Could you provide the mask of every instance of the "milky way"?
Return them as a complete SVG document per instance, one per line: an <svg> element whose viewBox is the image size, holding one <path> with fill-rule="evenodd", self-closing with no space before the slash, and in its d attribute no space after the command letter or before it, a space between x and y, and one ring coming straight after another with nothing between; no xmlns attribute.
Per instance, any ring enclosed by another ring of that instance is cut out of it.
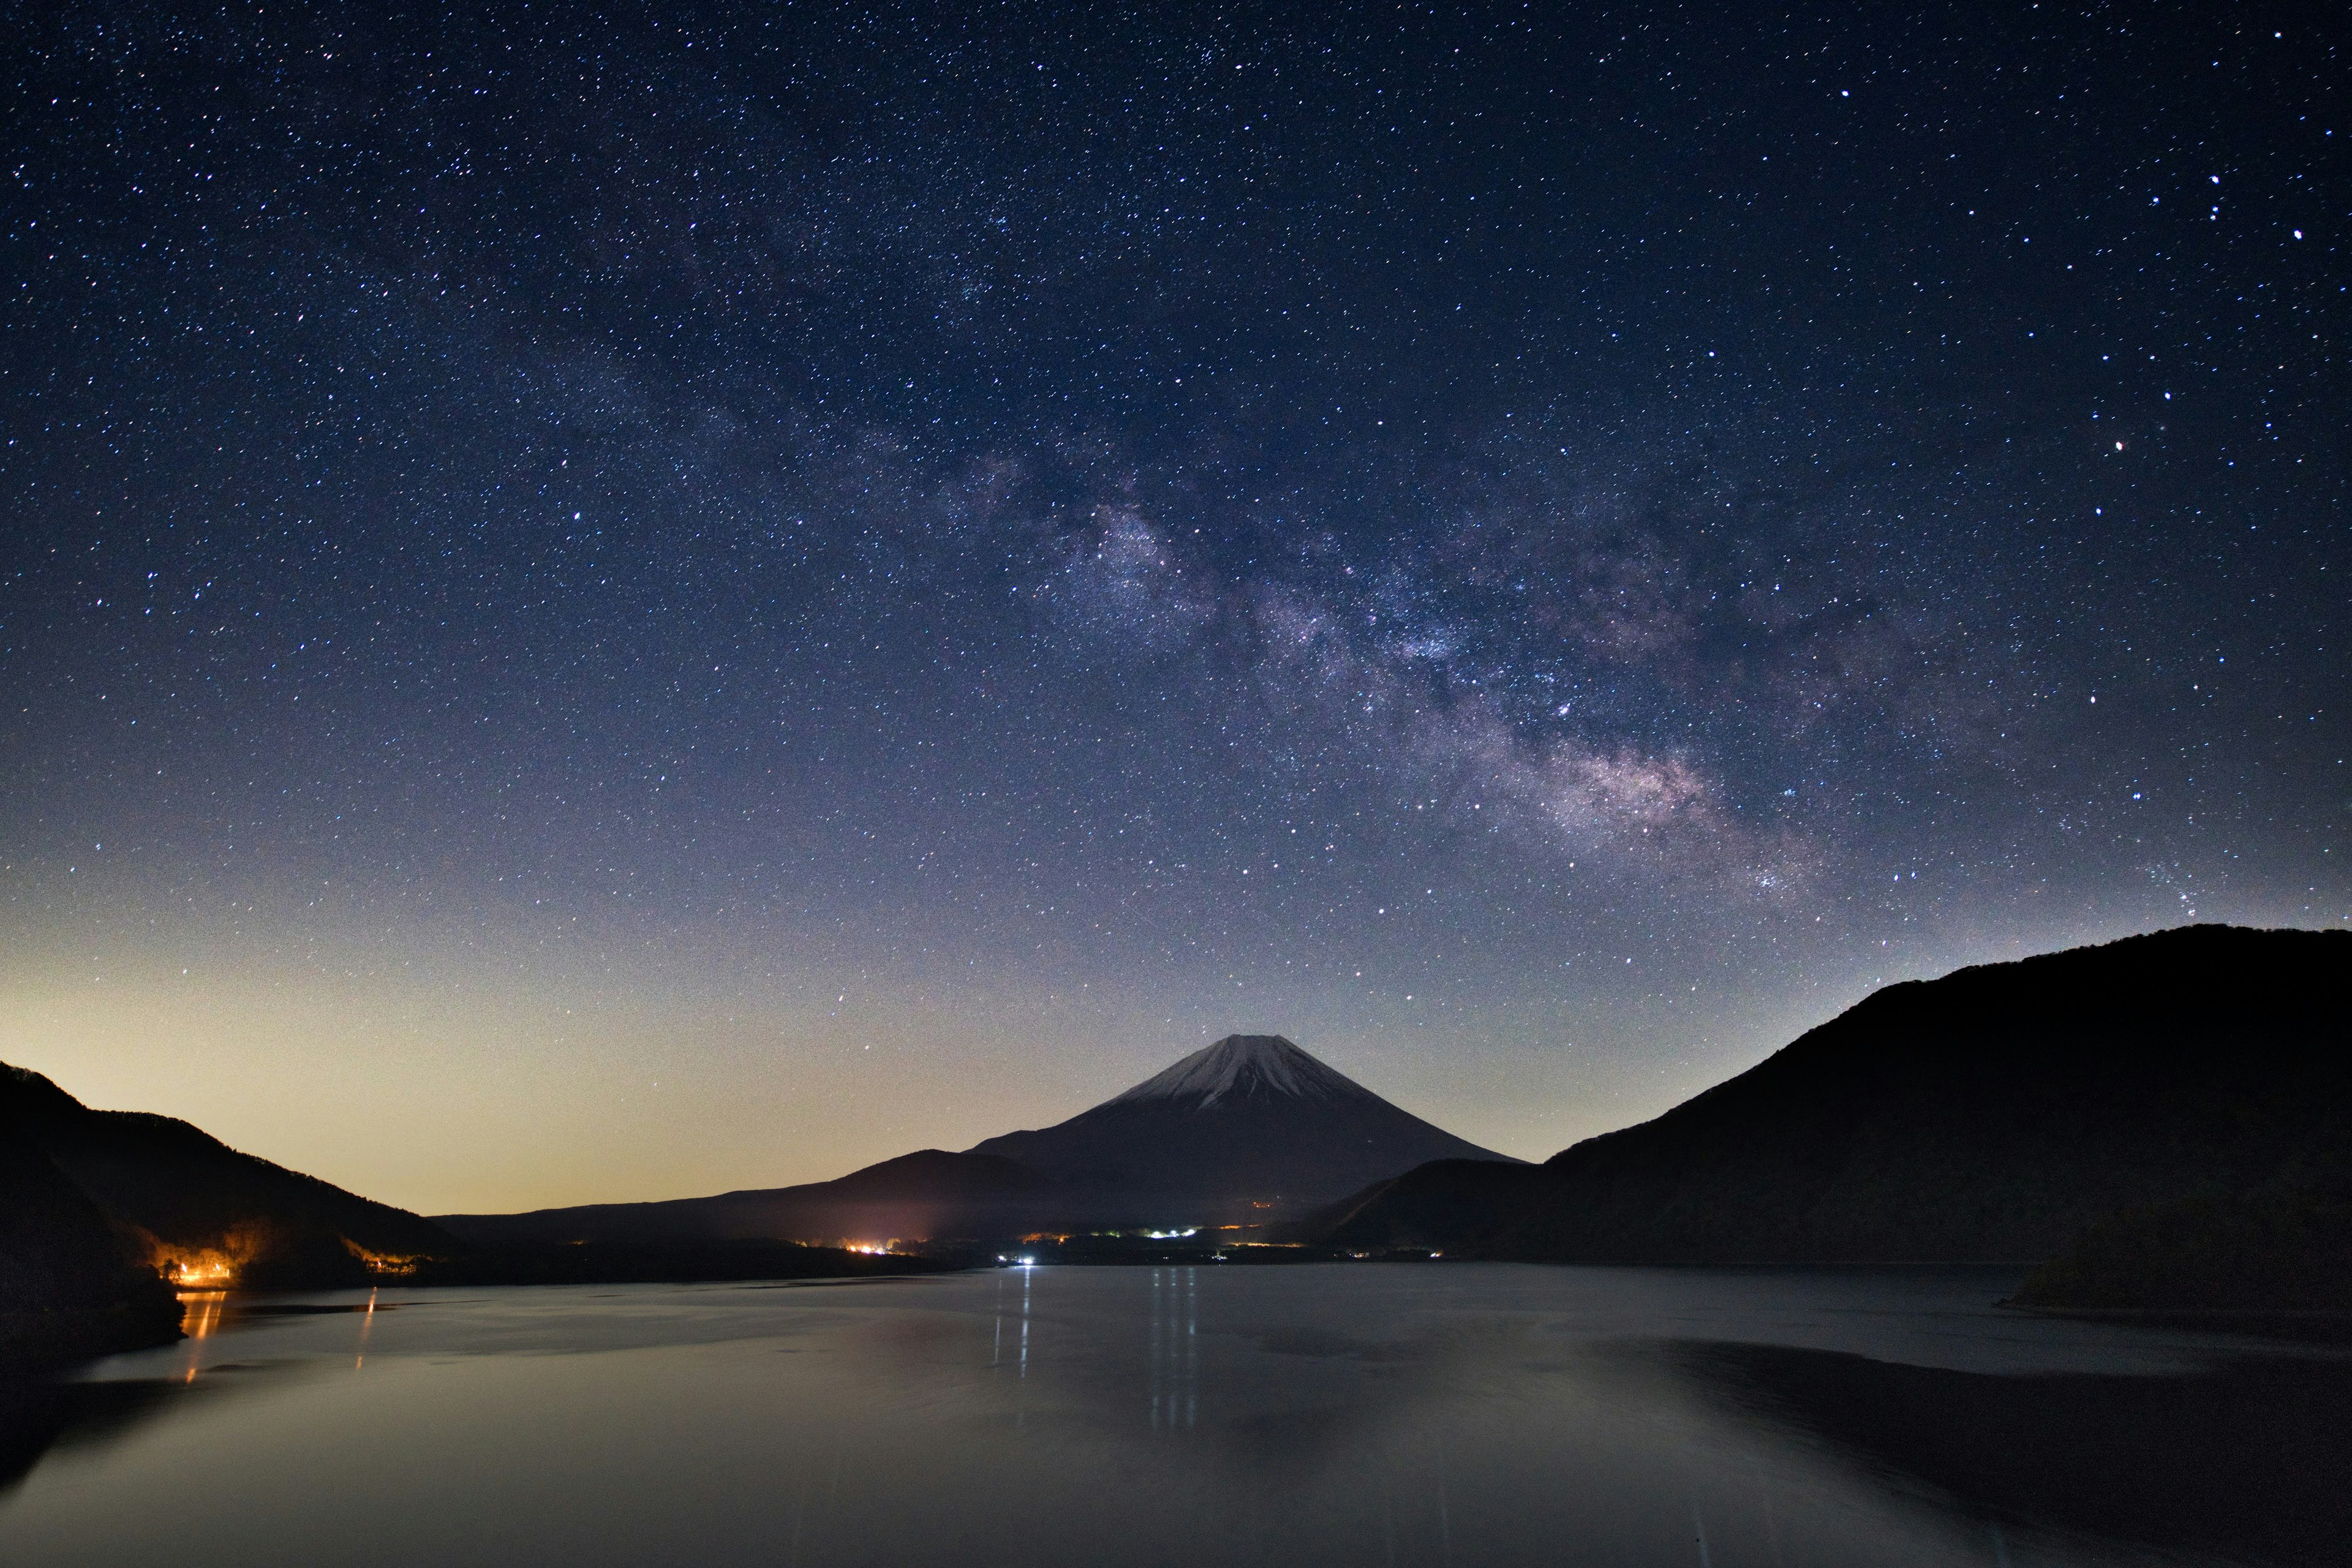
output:
<svg viewBox="0 0 2352 1568"><path fill-rule="evenodd" d="M1240 12L530 5L443 15L67 6L15 26L6 214L5 575L0 575L0 911L11 936L0 1050L106 1102L184 1111L263 1152L430 1207L653 1195L803 1176L1064 1114L1228 1030L1279 1030L1464 1136L1531 1156L1663 1108L1889 979L2198 919L2322 925L2352 920L2345 853L2347 179L2340 42L2189 8L1958 7L1837 21L1751 10Z"/></svg>

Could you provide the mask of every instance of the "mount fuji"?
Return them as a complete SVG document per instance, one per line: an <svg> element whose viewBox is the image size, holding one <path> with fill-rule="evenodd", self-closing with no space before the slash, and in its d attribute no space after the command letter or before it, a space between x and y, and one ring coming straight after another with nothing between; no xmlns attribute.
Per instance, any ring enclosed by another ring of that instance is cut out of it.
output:
<svg viewBox="0 0 2352 1568"><path fill-rule="evenodd" d="M1004 1134L976 1144L970 1153L1010 1159L1066 1187L1150 1204L1178 1204L1288 1213L1441 1158L1519 1163L1461 1139L1388 1102L1280 1036L1236 1034L1195 1053L1108 1100L1052 1127Z"/></svg>
<svg viewBox="0 0 2352 1568"><path fill-rule="evenodd" d="M630 1241L868 1237L975 1238L1073 1226L1262 1221L1296 1216L1437 1159L1521 1163L1465 1141L1390 1103L1279 1036L1231 1035L1109 1100L1055 1125L992 1137L962 1152L922 1150L824 1183L664 1202L589 1205L504 1215L440 1215L449 1231L473 1242Z"/></svg>

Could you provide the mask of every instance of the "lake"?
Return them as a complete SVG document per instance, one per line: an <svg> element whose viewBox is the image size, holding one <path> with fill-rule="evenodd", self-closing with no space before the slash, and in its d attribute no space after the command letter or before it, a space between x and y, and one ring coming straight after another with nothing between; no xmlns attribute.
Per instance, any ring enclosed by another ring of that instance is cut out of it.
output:
<svg viewBox="0 0 2352 1568"><path fill-rule="evenodd" d="M1640 1270L1436 1263L1029 1268L869 1282L383 1291L194 1301L189 1342L100 1363L50 1402L18 1446L0 1502L0 1561L11 1564L1607 1564L2117 1563L2344 1561L2352 1474L2339 1434L2352 1385L2341 1354L2212 1336L2031 1318L1990 1306L2018 1282L2008 1270Z"/></svg>

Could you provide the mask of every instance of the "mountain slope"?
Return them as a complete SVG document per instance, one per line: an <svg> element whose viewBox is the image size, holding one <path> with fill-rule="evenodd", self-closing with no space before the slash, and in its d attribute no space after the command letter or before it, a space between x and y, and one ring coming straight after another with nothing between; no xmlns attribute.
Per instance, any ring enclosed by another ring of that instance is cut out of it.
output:
<svg viewBox="0 0 2352 1568"><path fill-rule="evenodd" d="M782 1188L745 1190L699 1198L553 1208L512 1215L454 1215L436 1216L436 1223L467 1242L487 1245L551 1242L646 1243L781 1238L808 1241L992 1236L1024 1230L1048 1220L1057 1189L1036 1173L1007 1159L926 1149L880 1163L830 1181Z"/></svg>
<svg viewBox="0 0 2352 1568"><path fill-rule="evenodd" d="M1280 1037L1234 1034L1114 1098L1053 1127L992 1137L971 1152L1013 1159L1067 1186L1088 1191L1117 1205L1175 1205L1169 1218L1196 1218L1203 1205L1269 1205L1279 1210L1328 1200L1431 1160L1450 1159L1512 1163L1395 1107Z"/></svg>
<svg viewBox="0 0 2352 1568"><path fill-rule="evenodd" d="M922 1150L823 1183L655 1203L585 1205L513 1215L445 1215L436 1222L467 1241L485 1245L571 1241L647 1243L684 1240L1000 1238L1038 1230L1140 1223L1197 1223L1226 1215L1261 1219L1280 1209L1328 1199L1433 1158L1504 1160L1395 1108L1279 1037L1234 1036L1195 1053L1120 1095L1056 1126L991 1139L964 1152Z"/></svg>
<svg viewBox="0 0 2352 1568"><path fill-rule="evenodd" d="M415 1214L365 1199L329 1184L231 1149L185 1121L150 1113L91 1110L41 1075L18 1068L0 1068L0 1133L40 1152L102 1212L152 1238L156 1261L234 1268L244 1282L320 1283L362 1277L366 1269L351 1247L387 1257L443 1254L455 1249L452 1237Z"/></svg>
<svg viewBox="0 0 2352 1568"><path fill-rule="evenodd" d="M1318 1233L1347 1244L1428 1245L1500 1257L1593 1261L2029 1260L2053 1256L2084 1226L2135 1206L2281 1182L2333 1184L2352 1169L2352 1047L2344 1004L2352 932L2263 931L2201 926L1886 987L1751 1069L1647 1123L1579 1143L1534 1170L1435 1164L1360 1194L1331 1214Z"/></svg>

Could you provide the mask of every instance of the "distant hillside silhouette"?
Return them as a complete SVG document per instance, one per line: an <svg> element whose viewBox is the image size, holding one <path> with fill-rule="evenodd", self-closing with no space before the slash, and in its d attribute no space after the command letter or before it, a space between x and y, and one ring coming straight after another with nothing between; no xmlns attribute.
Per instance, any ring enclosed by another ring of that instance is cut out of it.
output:
<svg viewBox="0 0 2352 1568"><path fill-rule="evenodd" d="M569 1243L505 1241L471 1247L448 1258L428 1260L401 1283L415 1286L553 1285L730 1281L892 1277L945 1271L961 1264L902 1253L872 1254L773 1239L696 1239Z"/></svg>
<svg viewBox="0 0 2352 1568"><path fill-rule="evenodd" d="M900 1237L992 1236L1024 1229L1050 1217L1057 1190L1039 1173L1011 1161L986 1155L925 1150L891 1159L830 1181L773 1189L743 1190L701 1198L551 1208L511 1215L446 1215L435 1222L467 1243L489 1247L585 1242L642 1246L770 1239L881 1241Z"/></svg>
<svg viewBox="0 0 2352 1568"><path fill-rule="evenodd" d="M195 1268L211 1260L232 1268L239 1284L320 1285L355 1282L369 1277L361 1251L393 1259L454 1252L456 1240L424 1218L231 1149L184 1121L144 1112L91 1110L40 1074L0 1066L0 1138L40 1153L124 1233L137 1259L155 1268L180 1260Z"/></svg>
<svg viewBox="0 0 2352 1568"><path fill-rule="evenodd" d="M2352 1156L2352 1058L2345 1005L2352 934L2199 926L1886 987L1754 1068L1649 1122L1584 1142L1535 1168L1439 1162L1375 1186L1327 1212L1307 1234L1349 1246L1431 1246L1455 1255L1595 1262L2039 1260L2061 1255L2085 1230L2128 1210L2267 1187L2339 1190Z"/></svg>

